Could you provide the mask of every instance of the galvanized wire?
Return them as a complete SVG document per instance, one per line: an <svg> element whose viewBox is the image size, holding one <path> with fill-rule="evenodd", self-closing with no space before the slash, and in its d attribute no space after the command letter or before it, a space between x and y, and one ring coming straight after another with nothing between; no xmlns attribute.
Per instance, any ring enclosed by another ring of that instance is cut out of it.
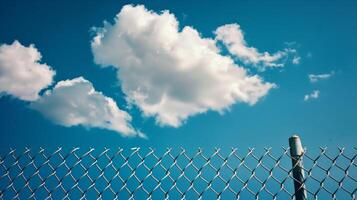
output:
<svg viewBox="0 0 357 200"><path fill-rule="evenodd" d="M106 149L99 151L94 149L84 150L77 148L68 151L61 148L51 151L45 149L33 150L27 148L22 151L11 149L0 156L0 199L129 199L295 199L292 173L291 158L288 147L274 152L271 148L266 148L260 151L253 149L244 150L235 148L222 150L217 148L207 152L202 149L192 150L170 148L163 150L133 148L112 150ZM326 147L315 151L305 151L304 155L298 159L304 162L303 169L305 173L304 185L309 199L356 199L357 180L356 149L349 149L339 148L328 151Z"/></svg>

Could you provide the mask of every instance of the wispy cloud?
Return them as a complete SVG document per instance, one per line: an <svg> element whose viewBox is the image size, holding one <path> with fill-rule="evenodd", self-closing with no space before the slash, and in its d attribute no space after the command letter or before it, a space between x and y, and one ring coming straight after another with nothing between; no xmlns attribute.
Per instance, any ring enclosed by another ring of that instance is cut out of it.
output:
<svg viewBox="0 0 357 200"><path fill-rule="evenodd" d="M300 64L300 57L296 56L297 52L296 49L290 47L291 46L296 44L296 42L284 42L289 47L282 50L278 51L274 53L264 52L259 52L257 48L248 46L248 45L244 38L244 34L239 24L227 24L217 28L215 32L217 42L218 41L222 41L227 48L230 53L246 64L250 64L256 67L261 70L264 70L268 67L273 68L280 67L284 67L289 57L289 56L293 56L292 64Z"/></svg>
<svg viewBox="0 0 357 200"><path fill-rule="evenodd" d="M285 45L289 46L293 46L297 45L297 42L295 41L287 41L289 42L284 42Z"/></svg>
<svg viewBox="0 0 357 200"><path fill-rule="evenodd" d="M142 5L137 6L125 5L115 19L115 24L104 23L104 27L96 29L96 34L91 43L92 49L96 63L105 66L113 66L121 71L117 76L122 84L121 86L128 102L139 107L145 116L155 117L157 124L179 127L187 118L210 110L222 112L237 102L241 102L253 105L260 99L268 94L269 89L275 88L275 84L265 82L258 75L249 75L245 69L235 64L231 57L222 55L213 38L202 38L198 31L192 27L186 26L180 29L176 17L168 11L158 13L148 10ZM264 54L257 56L261 59L272 64L274 60L281 57L282 52L275 55ZM255 50L249 50L248 54L255 54Z"/></svg>
<svg viewBox="0 0 357 200"><path fill-rule="evenodd" d="M292 62L292 63L296 65L300 64L301 57L299 56L294 56Z"/></svg>
<svg viewBox="0 0 357 200"><path fill-rule="evenodd" d="M309 74L308 77L311 83L315 83L319 81L328 79L334 75L336 73L333 71L329 72L331 73L319 74Z"/></svg>
<svg viewBox="0 0 357 200"><path fill-rule="evenodd" d="M314 90L312 93L308 94L307 93L304 97L304 101L309 101L310 100L319 98L320 92L319 90Z"/></svg>

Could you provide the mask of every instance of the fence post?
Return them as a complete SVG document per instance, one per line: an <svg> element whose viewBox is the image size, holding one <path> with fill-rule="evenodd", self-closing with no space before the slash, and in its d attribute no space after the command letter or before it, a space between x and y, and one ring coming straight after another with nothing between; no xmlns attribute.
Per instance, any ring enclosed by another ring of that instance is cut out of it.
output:
<svg viewBox="0 0 357 200"><path fill-rule="evenodd" d="M307 196L305 187L304 182L304 175L302 157L304 152L300 138L298 135L294 135L289 138L290 153L292 161L293 173L294 182L295 194L295 199L298 200L306 200Z"/></svg>

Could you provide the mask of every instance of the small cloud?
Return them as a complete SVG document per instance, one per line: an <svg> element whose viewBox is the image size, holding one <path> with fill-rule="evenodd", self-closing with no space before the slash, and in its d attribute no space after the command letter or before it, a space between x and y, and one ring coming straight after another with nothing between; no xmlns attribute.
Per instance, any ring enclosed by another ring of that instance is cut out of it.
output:
<svg viewBox="0 0 357 200"><path fill-rule="evenodd" d="M295 41L291 41L289 42L284 42L285 45L290 46L294 46L298 43Z"/></svg>
<svg viewBox="0 0 357 200"><path fill-rule="evenodd" d="M312 57L312 53L310 52L308 52L306 56L307 58L311 58Z"/></svg>
<svg viewBox="0 0 357 200"><path fill-rule="evenodd" d="M90 82L82 77L79 77L74 79L61 81L56 84L52 90L47 90L42 97L30 104L30 108L38 111L46 117L56 124L68 127L76 126L80 125L89 128L95 127L114 131L119 133L124 136L138 136L142 138L146 138L145 134L134 129L131 124L131 116L126 112L118 108L116 102L111 98L104 95L100 92L96 91L91 82Z"/></svg>
<svg viewBox="0 0 357 200"><path fill-rule="evenodd" d="M27 47L22 45L19 41L14 41L11 45L5 44L0 45L0 94L10 95L25 101L33 101L39 98L39 92L52 84L55 72L51 67L46 64L40 62L42 57L40 52L36 49L34 45L31 45Z"/></svg>
<svg viewBox="0 0 357 200"><path fill-rule="evenodd" d="M299 56L294 56L292 62L292 63L296 65L300 64L301 57Z"/></svg>
<svg viewBox="0 0 357 200"><path fill-rule="evenodd" d="M188 16L186 13L182 13L182 17L183 23L185 22Z"/></svg>
<svg viewBox="0 0 357 200"><path fill-rule="evenodd" d="M245 64L250 64L255 67L263 71L267 68L279 68L284 67L286 63L293 54L295 58L296 56L295 62L298 62L300 58L296 57L297 53L296 49L290 47L296 45L296 42L284 42L288 47L282 50L280 50L274 53L264 52L260 52L257 48L249 46L248 45L244 37L244 33L239 24L227 24L217 28L214 33L216 36L216 41L221 41L227 48L230 53ZM295 63L293 64L299 64Z"/></svg>
<svg viewBox="0 0 357 200"><path fill-rule="evenodd" d="M319 90L314 90L312 93L308 94L307 93L304 97L304 101L309 101L310 100L319 98L320 92Z"/></svg>
<svg viewBox="0 0 357 200"><path fill-rule="evenodd" d="M319 81L328 79L336 73L333 71L329 72L331 73L319 74L309 74L308 77L311 83L315 83Z"/></svg>

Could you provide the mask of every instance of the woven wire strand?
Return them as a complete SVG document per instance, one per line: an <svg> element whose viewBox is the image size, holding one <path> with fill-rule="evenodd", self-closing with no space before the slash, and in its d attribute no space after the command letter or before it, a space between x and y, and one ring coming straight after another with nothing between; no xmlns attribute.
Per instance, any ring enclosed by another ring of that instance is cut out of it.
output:
<svg viewBox="0 0 357 200"><path fill-rule="evenodd" d="M21 151L12 149L0 155L0 199L122 199L295 199L292 170L291 159L297 159L290 157L289 148L273 150L269 147L259 151L252 148L247 150L233 148L229 150L216 148L207 152L202 149L192 150L170 148L158 150L151 148L144 149L138 148L125 149L121 148L114 150L107 149L99 150L92 148L85 150L74 148L70 150L59 148L52 151L41 148L37 151L27 148ZM311 151L306 150L299 160L303 160L303 170L305 174L303 183L309 199L356 199L357 181L356 148L352 149L339 148L332 150L321 148L319 150Z"/></svg>

